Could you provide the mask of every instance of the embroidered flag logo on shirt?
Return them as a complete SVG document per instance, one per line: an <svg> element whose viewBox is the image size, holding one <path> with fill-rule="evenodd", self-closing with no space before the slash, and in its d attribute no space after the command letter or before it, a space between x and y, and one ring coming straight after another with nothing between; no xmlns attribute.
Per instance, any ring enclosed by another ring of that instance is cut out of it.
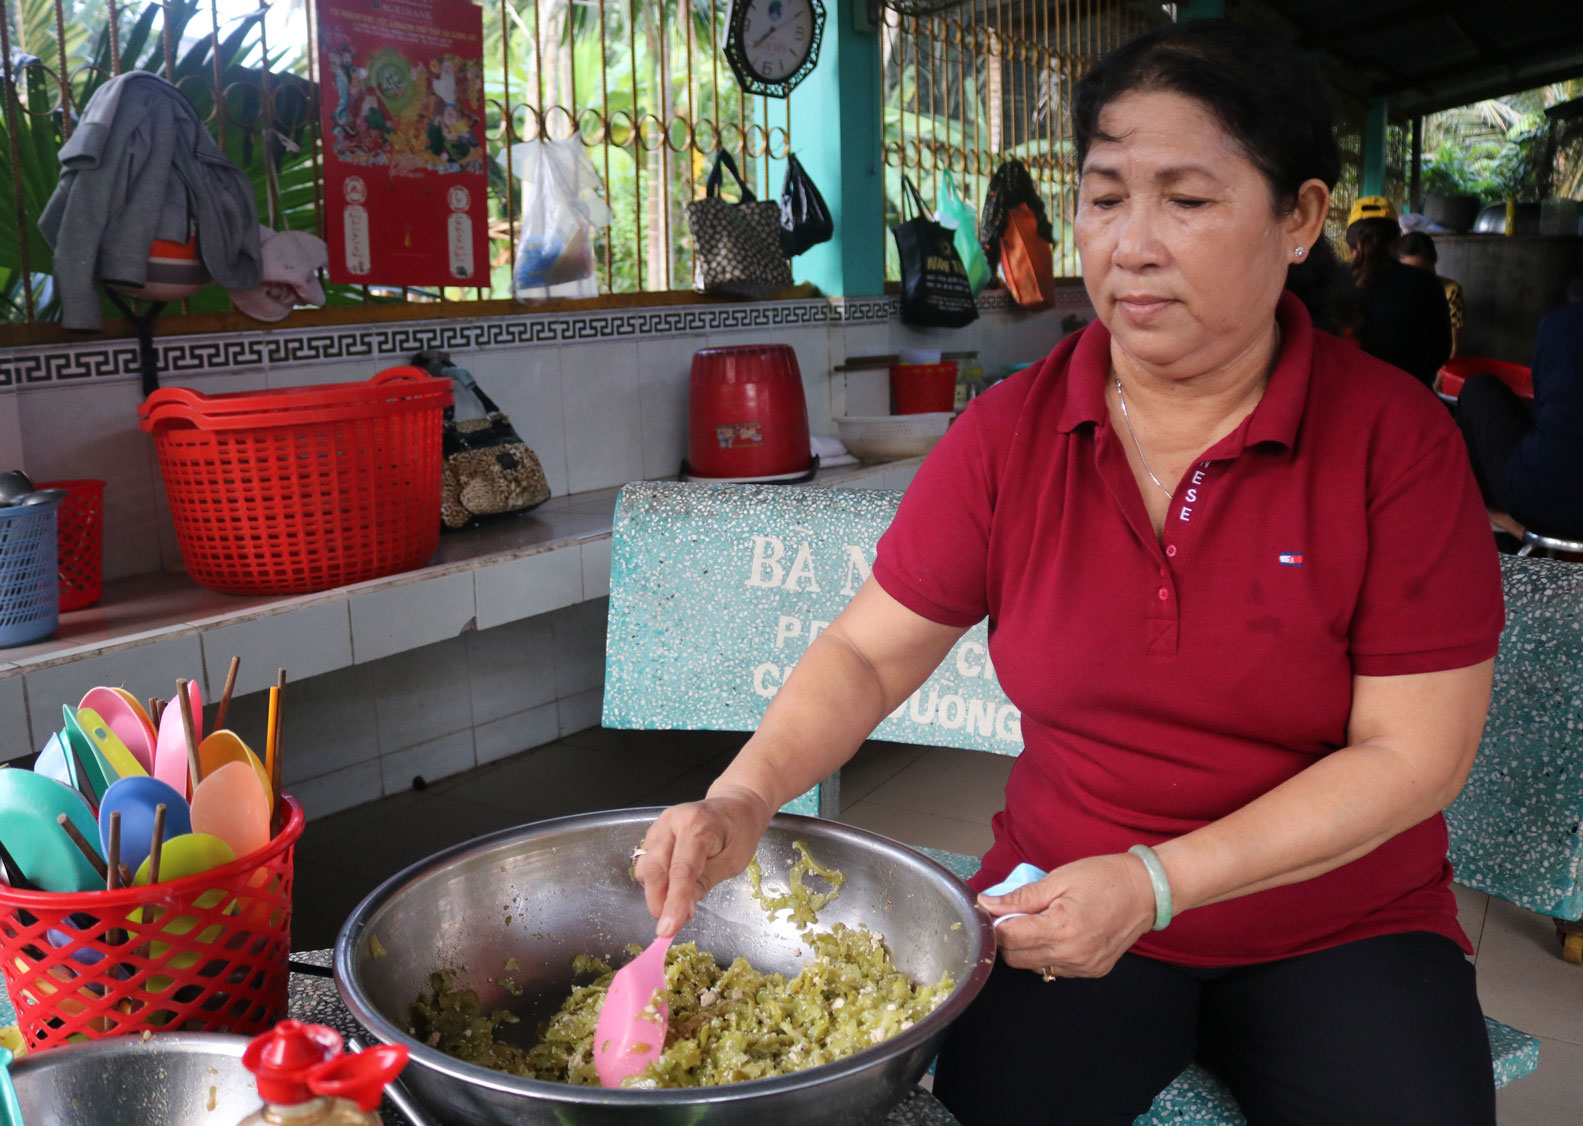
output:
<svg viewBox="0 0 1583 1126"><path fill-rule="evenodd" d="M1298 567L1303 566L1303 554L1300 552L1296 553L1282 553L1278 555L1278 563L1283 566Z"/></svg>

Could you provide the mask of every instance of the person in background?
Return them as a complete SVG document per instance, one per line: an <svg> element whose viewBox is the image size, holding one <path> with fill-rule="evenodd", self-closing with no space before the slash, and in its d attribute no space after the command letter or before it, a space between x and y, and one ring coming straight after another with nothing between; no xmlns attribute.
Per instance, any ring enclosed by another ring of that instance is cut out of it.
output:
<svg viewBox="0 0 1583 1126"><path fill-rule="evenodd" d="M1368 196L1357 199L1351 208L1345 237L1352 254L1351 265L1362 315L1356 336L1364 351L1411 374L1426 387L1432 387L1439 369L1452 353L1451 320L1445 294L1433 275L1401 263L1395 255L1400 233L1396 211L1385 197Z"/></svg>
<svg viewBox="0 0 1583 1126"><path fill-rule="evenodd" d="M1531 364L1534 399L1531 407L1495 375L1479 374L1465 382L1458 399L1456 413L1486 504L1507 513L1536 532L1564 539L1583 540L1583 278L1568 285L1569 303L1547 314L1537 330Z"/></svg>
<svg viewBox="0 0 1583 1126"><path fill-rule="evenodd" d="M876 724L912 694L971 626L987 617L993 666L1020 716L1023 741L973 889L983 893L1025 862L1048 874L1012 892L978 900L997 921L998 957L982 990L945 1033L933 1093L964 1126L1128 1126L1195 1057L1227 1081L1250 1123L1494 1125L1490 1047L1451 887L1443 809L1461 788L1480 740L1503 613L1497 556L1462 441L1446 409L1402 372L1315 328L1303 278L1338 266L1322 230L1341 165L1331 96L1313 63L1286 41L1248 26L1207 19L1156 28L1112 52L1076 85L1071 107L1079 190L1073 232L1096 319L1041 360L975 398L924 462L879 544L870 579L799 659L750 740L700 801L668 808L649 828L635 870L660 934L673 935L709 889L743 869L775 810L849 759ZM1446 305L1433 278L1387 259L1428 286L1445 329Z"/></svg>
<svg viewBox="0 0 1583 1126"><path fill-rule="evenodd" d="M1426 233L1414 231L1401 236L1397 250L1398 261L1406 265L1425 270L1432 274L1436 271L1438 254L1432 237ZM1437 275L1436 279L1443 288L1450 316L1451 336L1451 349L1449 354L1452 358L1458 354L1460 336L1465 320L1465 306L1462 288L1458 282L1449 278Z"/></svg>

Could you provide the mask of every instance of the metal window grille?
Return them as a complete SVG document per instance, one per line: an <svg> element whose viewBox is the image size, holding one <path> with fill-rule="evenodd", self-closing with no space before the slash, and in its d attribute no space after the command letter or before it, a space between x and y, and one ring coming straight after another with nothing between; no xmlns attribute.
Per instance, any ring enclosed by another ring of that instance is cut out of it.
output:
<svg viewBox="0 0 1583 1126"><path fill-rule="evenodd" d="M332 303L351 304L403 300L466 305L510 296L511 260L517 232L520 187L501 155L514 141L581 135L603 179L615 217L596 242L601 291L620 294L686 289L692 282L691 240L681 208L701 191L715 147L731 149L751 186L768 196L773 164L790 150L789 104L742 93L722 56L731 0L484 0L485 90L491 164L489 286L388 290L332 286ZM95 88L126 69L151 70L176 83L193 102L225 151L253 177L262 220L276 227L322 231L319 162L319 114L314 87L315 24L312 0L89 0L6 0L0 35L4 144L0 146L0 232L0 323L33 325L55 320L50 251L34 225L60 173L56 153ZM230 307L225 293L212 285L183 306L189 312L224 312Z"/></svg>
<svg viewBox="0 0 1583 1126"><path fill-rule="evenodd" d="M1172 19L1171 5L1123 0L971 0L936 15L887 14L882 31L887 228L900 221L904 173L931 205L937 202L940 172L949 168L967 202L981 209L990 176L1005 159L1018 158L1026 165L1044 201L1056 235L1055 264L1057 275L1078 276L1079 267L1071 230L1078 184L1071 138L1069 96L1076 81L1102 55L1144 29ZM894 247L887 237L887 279L900 277Z"/></svg>

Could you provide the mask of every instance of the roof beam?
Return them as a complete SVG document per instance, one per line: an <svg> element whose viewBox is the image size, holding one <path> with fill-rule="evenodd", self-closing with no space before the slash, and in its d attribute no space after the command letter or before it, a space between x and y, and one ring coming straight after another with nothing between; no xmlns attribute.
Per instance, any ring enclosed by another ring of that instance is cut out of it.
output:
<svg viewBox="0 0 1583 1126"><path fill-rule="evenodd" d="M1558 42L1553 37L1532 39L1508 47L1498 52L1490 52L1475 60L1464 60L1431 68L1422 72L1404 74L1400 79L1376 88L1376 93L1386 96L1416 89L1424 89L1445 81L1468 75L1470 68L1476 73L1503 68L1509 69L1565 55L1571 58L1555 61L1554 66L1558 68L1569 64L1574 66L1573 75L1583 72L1583 40ZM1514 89L1525 89L1543 83L1529 83Z"/></svg>
<svg viewBox="0 0 1583 1126"><path fill-rule="evenodd" d="M1406 116L1426 115L1487 99L1564 81L1583 77L1583 59L1542 72L1525 73L1518 79L1507 77L1488 79L1450 87L1445 93L1437 92L1421 99L1392 99L1391 105L1393 116L1398 112Z"/></svg>
<svg viewBox="0 0 1583 1126"><path fill-rule="evenodd" d="M1421 0L1421 2L1397 9L1331 25L1321 32L1303 35L1297 46L1306 49L1326 49L1339 46L1361 35L1369 35L1401 28L1436 16L1448 15L1446 0Z"/></svg>

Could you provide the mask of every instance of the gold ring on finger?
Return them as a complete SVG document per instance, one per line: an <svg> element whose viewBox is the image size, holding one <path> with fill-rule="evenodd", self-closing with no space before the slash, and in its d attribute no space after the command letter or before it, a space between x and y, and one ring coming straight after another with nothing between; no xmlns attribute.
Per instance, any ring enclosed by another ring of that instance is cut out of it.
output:
<svg viewBox="0 0 1583 1126"><path fill-rule="evenodd" d="M1052 968L1047 966L1041 969L1041 975L1044 982L1052 982L1059 979L1058 975L1053 972Z"/></svg>

